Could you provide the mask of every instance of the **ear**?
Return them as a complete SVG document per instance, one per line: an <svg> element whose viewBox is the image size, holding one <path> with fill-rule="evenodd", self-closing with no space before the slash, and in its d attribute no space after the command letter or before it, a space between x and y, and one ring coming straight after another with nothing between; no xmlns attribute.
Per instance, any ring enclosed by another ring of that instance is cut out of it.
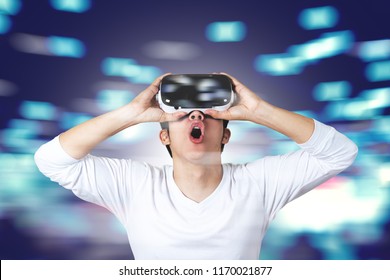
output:
<svg viewBox="0 0 390 280"><path fill-rule="evenodd" d="M159 135L161 143L164 145L170 145L170 142L169 133L167 129L162 129L164 130L161 130Z"/></svg>
<svg viewBox="0 0 390 280"><path fill-rule="evenodd" d="M224 131L222 139L222 143L221 141L222 144L227 144L229 142L231 134L231 131L227 128L225 128Z"/></svg>

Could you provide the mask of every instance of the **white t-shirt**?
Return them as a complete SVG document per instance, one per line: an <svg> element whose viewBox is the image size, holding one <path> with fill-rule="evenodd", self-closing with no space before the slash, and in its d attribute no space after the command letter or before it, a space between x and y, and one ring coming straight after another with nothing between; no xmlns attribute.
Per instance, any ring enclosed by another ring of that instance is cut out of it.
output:
<svg viewBox="0 0 390 280"><path fill-rule="evenodd" d="M300 145L301 149L295 152L283 155L266 157L246 164L223 164L223 177L219 185L211 195L199 203L187 198L174 183L172 166L155 167L148 164L127 159L117 159L88 155L80 160L73 159L62 149L58 137L40 147L35 156L36 163L43 174L64 187L71 190L82 199L103 206L112 212L126 228L131 248L136 259L258 259L263 238L270 222L278 211L287 203L312 189L351 165L357 153L356 145L333 128L315 121L315 131L307 142Z"/></svg>

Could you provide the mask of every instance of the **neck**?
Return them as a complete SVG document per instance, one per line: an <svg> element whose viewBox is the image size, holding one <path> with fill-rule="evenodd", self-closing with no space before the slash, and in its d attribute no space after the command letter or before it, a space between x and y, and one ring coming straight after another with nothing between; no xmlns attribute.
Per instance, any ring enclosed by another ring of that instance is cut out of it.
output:
<svg viewBox="0 0 390 280"><path fill-rule="evenodd" d="M216 162L212 164L202 164L186 162L175 160L173 162L173 168L174 172L173 176L176 184L184 195L193 200L197 202L200 202L206 198L217 188L219 184L222 179L223 172L221 162Z"/></svg>

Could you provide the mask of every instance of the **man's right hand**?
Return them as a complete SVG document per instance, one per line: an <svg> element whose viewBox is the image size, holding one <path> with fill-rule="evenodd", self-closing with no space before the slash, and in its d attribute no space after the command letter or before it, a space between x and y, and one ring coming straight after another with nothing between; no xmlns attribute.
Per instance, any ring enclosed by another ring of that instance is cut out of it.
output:
<svg viewBox="0 0 390 280"><path fill-rule="evenodd" d="M65 132L60 135L60 142L64 150L71 156L76 159L81 158L88 154L94 147L111 136L129 127L140 123L151 122L159 122L176 121L187 113L181 112L176 112L172 114L167 113L160 109L155 97L158 92L160 81L166 74L159 77L133 100L129 103L115 110L96 117L74 127Z"/></svg>
<svg viewBox="0 0 390 280"><path fill-rule="evenodd" d="M164 76L169 75L169 72L159 77L150 85L136 97L133 101L128 104L129 118L131 125L146 122L165 122L176 121L182 117L187 113L183 112L167 113L160 108L156 99L156 95L158 92L161 81Z"/></svg>

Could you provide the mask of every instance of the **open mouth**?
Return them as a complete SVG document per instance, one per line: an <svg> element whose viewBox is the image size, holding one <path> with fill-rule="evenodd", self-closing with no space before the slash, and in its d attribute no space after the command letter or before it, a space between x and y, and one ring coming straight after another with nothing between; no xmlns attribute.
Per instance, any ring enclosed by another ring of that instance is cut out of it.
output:
<svg viewBox="0 0 390 280"><path fill-rule="evenodd" d="M194 138L199 139L201 137L202 133L200 128L198 127L194 127L191 132L191 136Z"/></svg>
<svg viewBox="0 0 390 280"><path fill-rule="evenodd" d="M204 133L204 127L203 123L199 122L196 122L191 125L190 134L190 140L194 143L198 144L202 142L203 141Z"/></svg>

